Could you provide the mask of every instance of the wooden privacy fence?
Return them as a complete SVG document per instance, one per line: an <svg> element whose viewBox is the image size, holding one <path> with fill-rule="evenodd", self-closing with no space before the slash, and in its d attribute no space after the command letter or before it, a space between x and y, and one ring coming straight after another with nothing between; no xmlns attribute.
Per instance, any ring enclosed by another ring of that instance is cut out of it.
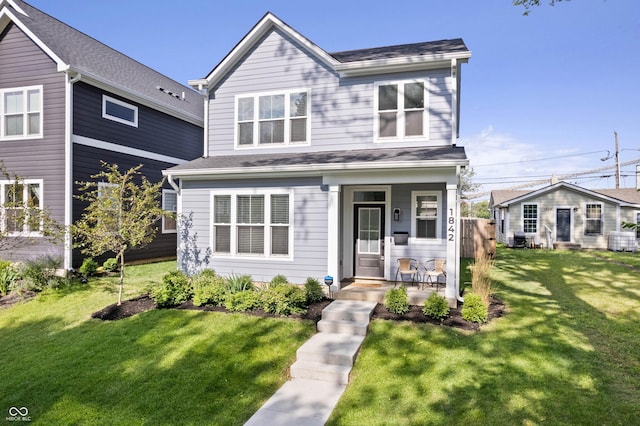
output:
<svg viewBox="0 0 640 426"><path fill-rule="evenodd" d="M494 258L496 251L496 233L495 220L489 219L467 218L461 218L462 237L461 242L461 258Z"/></svg>

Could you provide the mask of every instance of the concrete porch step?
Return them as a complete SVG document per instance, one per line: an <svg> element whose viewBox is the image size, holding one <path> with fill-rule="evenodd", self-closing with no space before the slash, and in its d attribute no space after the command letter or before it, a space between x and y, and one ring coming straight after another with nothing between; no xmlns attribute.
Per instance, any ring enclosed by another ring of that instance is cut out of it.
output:
<svg viewBox="0 0 640 426"><path fill-rule="evenodd" d="M337 384L344 385L348 384L349 380L349 375L352 367L351 366L302 361L299 360L290 366L290 376L293 378L297 378L315 380L320 380Z"/></svg>
<svg viewBox="0 0 640 426"><path fill-rule="evenodd" d="M354 336L345 334L329 333L317 333L296 351L298 361L342 365L352 367L355 360L359 349L364 339L364 336Z"/></svg>
<svg viewBox="0 0 640 426"><path fill-rule="evenodd" d="M364 322L348 321L339 321L323 319L317 323L317 330L320 332L345 334L362 336L366 335L368 327L369 321Z"/></svg>
<svg viewBox="0 0 640 426"><path fill-rule="evenodd" d="M351 321L359 323L368 323L369 322L375 308L376 304L375 302L363 301L355 301L335 300L322 311L322 320L337 321Z"/></svg>

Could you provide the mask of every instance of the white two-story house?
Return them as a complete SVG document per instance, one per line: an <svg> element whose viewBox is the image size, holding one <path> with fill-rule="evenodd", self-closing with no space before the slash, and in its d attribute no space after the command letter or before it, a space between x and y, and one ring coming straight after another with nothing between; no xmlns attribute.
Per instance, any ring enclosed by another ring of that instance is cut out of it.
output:
<svg viewBox="0 0 640 426"><path fill-rule="evenodd" d="M420 261L438 257L447 259L446 297L455 302L459 289L460 201L459 181L461 169L469 164L464 149L456 145L459 126L461 67L472 55L461 39L328 53L271 13L267 13L206 77L188 82L204 95L205 125L204 157L163 171L178 192L178 212L193 217L191 232L196 233L199 249L211 248L212 255L207 266L222 274L251 274L256 281L267 281L281 273L294 283L302 283L309 277L333 276L336 283L353 278L394 279L398 257L411 257Z"/></svg>

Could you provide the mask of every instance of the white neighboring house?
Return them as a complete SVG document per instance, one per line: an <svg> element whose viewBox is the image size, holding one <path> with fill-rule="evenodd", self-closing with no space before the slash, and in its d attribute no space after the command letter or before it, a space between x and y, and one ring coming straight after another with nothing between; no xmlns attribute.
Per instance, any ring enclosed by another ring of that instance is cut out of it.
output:
<svg viewBox="0 0 640 426"><path fill-rule="evenodd" d="M637 246L636 240L640 235L631 230L623 228L623 223L640 223L640 192L635 188L609 189L587 189L563 181L535 190L500 190L492 191L490 201L490 209L496 222L497 241L510 246L514 245L514 234L524 232L529 241L549 248L566 246L573 248L627 250L635 250Z"/></svg>

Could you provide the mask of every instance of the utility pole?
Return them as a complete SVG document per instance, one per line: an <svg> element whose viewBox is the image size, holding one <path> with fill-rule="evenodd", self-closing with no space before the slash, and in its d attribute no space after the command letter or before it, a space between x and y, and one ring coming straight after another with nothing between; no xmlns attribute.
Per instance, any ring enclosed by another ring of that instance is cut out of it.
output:
<svg viewBox="0 0 640 426"><path fill-rule="evenodd" d="M615 141L615 152L616 174L616 189L620 189L620 169L619 156L619 152L618 135L616 131L614 131Z"/></svg>

